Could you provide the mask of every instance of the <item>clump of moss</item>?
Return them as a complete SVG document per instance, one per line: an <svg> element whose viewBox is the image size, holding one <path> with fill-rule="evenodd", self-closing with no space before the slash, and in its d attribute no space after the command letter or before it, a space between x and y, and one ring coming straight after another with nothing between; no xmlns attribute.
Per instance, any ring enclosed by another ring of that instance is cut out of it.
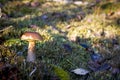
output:
<svg viewBox="0 0 120 80"><path fill-rule="evenodd" d="M5 62L11 62L13 58L15 55L15 53L7 47L6 47L2 45L0 45L0 61Z"/></svg>
<svg viewBox="0 0 120 80"><path fill-rule="evenodd" d="M7 0L1 0L0 3L3 4L7 3L9 1Z"/></svg>
<svg viewBox="0 0 120 80"><path fill-rule="evenodd" d="M118 3L108 2L106 3L105 3L101 5L101 10L102 8L103 12L107 12L119 10L120 8L119 4L120 5L119 1Z"/></svg>
<svg viewBox="0 0 120 80"><path fill-rule="evenodd" d="M8 19L0 19L0 30L6 27L7 26L14 25L16 24L12 21Z"/></svg>
<svg viewBox="0 0 120 80"><path fill-rule="evenodd" d="M61 68L57 66L53 66L54 72L60 79L61 80L70 80L70 77L68 73L66 72L68 71L66 71Z"/></svg>
<svg viewBox="0 0 120 80"><path fill-rule="evenodd" d="M7 14L9 17L20 17L26 14L30 14L30 13L34 12L34 9L31 8L20 1L16 1L10 2L11 1L8 2L4 5L2 9L3 13Z"/></svg>

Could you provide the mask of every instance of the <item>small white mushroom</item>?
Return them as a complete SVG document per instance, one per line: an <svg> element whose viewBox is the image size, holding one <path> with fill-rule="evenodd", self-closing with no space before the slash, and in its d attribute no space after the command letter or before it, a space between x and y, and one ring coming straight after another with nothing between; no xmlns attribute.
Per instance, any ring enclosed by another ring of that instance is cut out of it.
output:
<svg viewBox="0 0 120 80"><path fill-rule="evenodd" d="M34 50L35 52L35 41L38 40L43 40L42 36L38 33L36 32L26 32L21 36L21 40L25 40L29 42L28 50L27 61L30 62L34 62L36 58L35 54Z"/></svg>

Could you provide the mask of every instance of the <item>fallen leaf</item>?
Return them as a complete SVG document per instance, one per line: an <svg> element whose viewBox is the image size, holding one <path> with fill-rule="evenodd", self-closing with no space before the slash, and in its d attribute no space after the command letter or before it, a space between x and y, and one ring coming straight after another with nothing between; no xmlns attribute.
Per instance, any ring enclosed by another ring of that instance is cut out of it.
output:
<svg viewBox="0 0 120 80"><path fill-rule="evenodd" d="M72 49L70 45L68 44L63 44L64 49L70 52L72 52Z"/></svg>
<svg viewBox="0 0 120 80"><path fill-rule="evenodd" d="M82 68L80 68L70 71L78 75L85 75L89 73L89 71Z"/></svg>
<svg viewBox="0 0 120 80"><path fill-rule="evenodd" d="M91 60L95 62L98 62L102 60L103 59L102 55L96 53L92 53L91 55L90 53Z"/></svg>

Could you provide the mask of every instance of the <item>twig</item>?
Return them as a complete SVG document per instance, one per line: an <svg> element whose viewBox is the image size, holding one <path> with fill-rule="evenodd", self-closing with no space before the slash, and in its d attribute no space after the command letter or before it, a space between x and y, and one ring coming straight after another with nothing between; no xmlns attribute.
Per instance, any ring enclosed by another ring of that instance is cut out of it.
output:
<svg viewBox="0 0 120 80"><path fill-rule="evenodd" d="M29 75L29 77L37 70L36 66L31 72Z"/></svg>
<svg viewBox="0 0 120 80"><path fill-rule="evenodd" d="M10 29L14 26L10 26L5 28L1 30L0 31L1 32L2 32L6 30Z"/></svg>

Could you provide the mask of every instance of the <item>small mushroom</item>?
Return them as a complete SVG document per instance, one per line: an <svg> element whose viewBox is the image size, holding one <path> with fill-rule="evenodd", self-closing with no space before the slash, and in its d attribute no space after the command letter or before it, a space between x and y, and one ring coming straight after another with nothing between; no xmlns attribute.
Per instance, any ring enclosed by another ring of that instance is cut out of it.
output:
<svg viewBox="0 0 120 80"><path fill-rule="evenodd" d="M36 32L26 32L21 36L21 40L25 40L29 42L28 50L27 61L30 62L34 62L36 58L35 54L34 50L35 52L35 41L39 40L43 40L42 36L38 33Z"/></svg>

